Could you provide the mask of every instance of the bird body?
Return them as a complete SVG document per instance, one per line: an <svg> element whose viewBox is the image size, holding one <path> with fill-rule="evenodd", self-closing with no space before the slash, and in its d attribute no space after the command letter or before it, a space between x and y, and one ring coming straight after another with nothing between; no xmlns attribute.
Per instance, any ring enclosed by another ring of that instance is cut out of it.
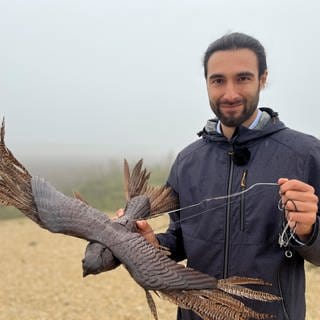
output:
<svg viewBox="0 0 320 320"><path fill-rule="evenodd" d="M150 209L149 199L145 196L138 196L129 201L124 216L116 220L111 220L104 214L79 200L67 197L58 191L51 185L42 178L32 177L31 181L33 198L37 209L38 216L42 223L42 227L54 233L61 233L96 242L107 248L112 252L112 256L125 265L131 275L141 286L147 290L163 290L194 289L208 289L213 288L216 283L215 279L201 273L194 271L192 276L184 272L184 278L178 273L186 269L186 268L170 259L146 241L140 234L136 232L135 222L132 218L143 218L149 213Z"/></svg>

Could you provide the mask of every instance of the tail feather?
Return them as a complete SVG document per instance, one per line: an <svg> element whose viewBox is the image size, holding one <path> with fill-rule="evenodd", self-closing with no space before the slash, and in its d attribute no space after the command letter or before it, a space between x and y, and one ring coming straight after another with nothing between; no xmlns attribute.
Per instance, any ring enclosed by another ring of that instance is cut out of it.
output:
<svg viewBox="0 0 320 320"><path fill-rule="evenodd" d="M230 295L218 289L212 290L168 291L163 291L161 292L164 297L173 303L183 308L192 310L205 320L235 320L233 319L244 320L255 319L260 320L273 318L273 316L269 314L257 312L248 307L242 302L234 298Z"/></svg>
<svg viewBox="0 0 320 320"><path fill-rule="evenodd" d="M220 279L219 282L221 284L229 284L242 285L246 284L261 285L268 285L270 286L271 284L261 279L257 278L252 278L244 277L234 276L224 279Z"/></svg>
<svg viewBox="0 0 320 320"><path fill-rule="evenodd" d="M6 147L4 139L5 133L5 123L3 119L0 131L0 197L0 203L6 206L13 206L21 211L32 220L40 224L39 218L37 214L37 209L32 197L31 176L25 168L13 155L10 150Z"/></svg>
<svg viewBox="0 0 320 320"><path fill-rule="evenodd" d="M215 291L209 291L205 293L204 293L209 300L209 302L208 303L213 305L218 304L222 305L229 308L228 309L234 310L232 312L238 314L240 310L241 312L241 316L256 319L266 319L272 317L269 315L256 312L248 307L242 302L234 298L228 294L224 292L217 290L213 290Z"/></svg>
<svg viewBox="0 0 320 320"><path fill-rule="evenodd" d="M152 315L155 320L158 320L157 310L156 305L152 297L150 292L147 290L145 290L147 302Z"/></svg>
<svg viewBox="0 0 320 320"><path fill-rule="evenodd" d="M218 282L217 287L227 293L237 296L255 300L263 301L267 302L268 301L276 301L280 299L269 293L253 290L246 287L243 287L239 285L227 284L222 284Z"/></svg>

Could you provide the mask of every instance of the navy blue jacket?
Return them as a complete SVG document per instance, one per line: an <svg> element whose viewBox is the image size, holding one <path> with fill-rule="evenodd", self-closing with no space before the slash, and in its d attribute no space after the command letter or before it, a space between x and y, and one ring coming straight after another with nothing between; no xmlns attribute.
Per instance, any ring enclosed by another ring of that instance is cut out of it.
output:
<svg viewBox="0 0 320 320"><path fill-rule="evenodd" d="M207 201L198 206L172 214L169 227L166 233L156 235L160 243L171 250L173 259L180 261L187 258L187 265L217 278L224 278L236 275L261 278L272 283L269 291L284 298L281 302L269 303L257 303L253 306L255 310L274 314L277 320L305 320L305 280L304 263L305 259L316 265L320 265L319 217L313 229L313 233L306 245L302 246L293 240L289 248L293 255L290 259L285 256L285 249L279 247L278 238L283 227L284 215L278 208L279 196L279 187L274 185L258 185L240 196L217 200ZM215 130L218 120L210 120L202 132L202 138L193 143L180 152L173 165L168 181L178 196L181 208L198 203L205 199L232 194L243 191L257 183L275 183L281 177L301 180L313 186L320 196L320 141L313 137L287 128L271 109L263 108L263 116L257 128L251 130L241 126L234 137L229 141ZM191 320L201 319L189 310L178 310L178 319Z"/></svg>

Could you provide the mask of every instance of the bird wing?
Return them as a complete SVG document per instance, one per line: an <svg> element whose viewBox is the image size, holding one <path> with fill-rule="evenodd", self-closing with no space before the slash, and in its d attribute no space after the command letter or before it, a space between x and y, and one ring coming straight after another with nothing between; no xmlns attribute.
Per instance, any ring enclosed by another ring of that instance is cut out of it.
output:
<svg viewBox="0 0 320 320"><path fill-rule="evenodd" d="M207 275L177 263L163 254L152 245L145 240L140 234L129 232L120 228L126 228L118 224L118 231L119 239L114 239L114 243L109 246L113 253L126 267L133 278L146 290L171 290L182 289L186 290L197 289L211 289L216 287L216 279Z"/></svg>
<svg viewBox="0 0 320 320"><path fill-rule="evenodd" d="M129 233L121 237L124 241L116 241L110 247L114 255L120 259L136 282L147 291L151 290L158 292L164 297L182 308L188 309L192 310L205 320L227 320L240 319L244 320L255 319L265 319L272 318L272 315L257 312L246 306L245 303L233 297L234 296L260 301L270 302L280 300L274 295L266 292L253 290L242 285L269 285L262 280L253 278L237 277L226 279L218 280L210 276L177 263L162 254L137 233ZM148 304L156 320L156 312L150 296L147 295ZM118 234L122 234L120 230Z"/></svg>
<svg viewBox="0 0 320 320"><path fill-rule="evenodd" d="M67 196L55 189L50 183L39 177L31 177L32 194L37 210L37 214L42 226L52 232L56 233L60 233L84 239L90 241L99 241L99 237L100 233L105 232L106 226L111 223L107 215L83 202L83 201L73 198Z"/></svg>

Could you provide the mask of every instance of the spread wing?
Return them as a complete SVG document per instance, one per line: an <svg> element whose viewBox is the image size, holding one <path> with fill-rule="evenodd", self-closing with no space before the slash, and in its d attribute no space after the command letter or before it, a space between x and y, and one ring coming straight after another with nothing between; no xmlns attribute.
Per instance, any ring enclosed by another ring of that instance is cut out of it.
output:
<svg viewBox="0 0 320 320"><path fill-rule="evenodd" d="M42 227L54 233L60 233L84 239L90 241L99 241L99 235L105 231L107 226L110 225L110 220L107 215L96 209L77 199L66 196L57 190L50 184L42 178L32 176L31 181L32 197L37 209L36 208L36 213Z"/></svg>

